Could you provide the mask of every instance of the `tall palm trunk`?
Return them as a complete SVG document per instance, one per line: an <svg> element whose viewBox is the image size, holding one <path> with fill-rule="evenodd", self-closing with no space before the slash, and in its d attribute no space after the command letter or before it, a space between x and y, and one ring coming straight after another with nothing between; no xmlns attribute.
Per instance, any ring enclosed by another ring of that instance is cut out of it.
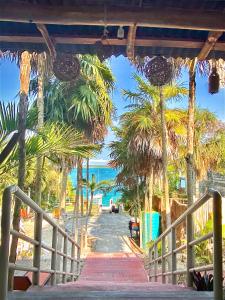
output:
<svg viewBox="0 0 225 300"><path fill-rule="evenodd" d="M165 115L165 105L162 92L162 88L160 86L160 110L161 118L162 150L162 162L163 182L162 181L163 189L163 203L162 208L163 206L162 215L162 227L163 231L171 225L171 215L170 206L169 193L168 172L167 170L168 166L168 139L166 122ZM169 234L167 242L168 249L170 252L171 246L171 237ZM172 259L168 259L168 270L171 270L172 264ZM171 282L171 278L169 278L169 283Z"/></svg>
<svg viewBox="0 0 225 300"><path fill-rule="evenodd" d="M30 65L31 55L26 51L24 51L21 56L20 69L20 97L19 106L18 121L19 143L19 156L18 179L18 186L24 191L25 178L26 174L26 154L25 141L26 125L26 121L28 106L28 96L30 79L31 63ZM16 197L13 218L13 229L19 232L20 226L20 213L21 201ZM10 263L15 263L16 259L16 253L18 242L18 237L13 236L11 244L9 260ZM13 288L13 281L14 271L10 269L9 276L9 289L12 290Z"/></svg>
<svg viewBox="0 0 225 300"><path fill-rule="evenodd" d="M86 181L88 184L89 180L90 174L89 175L90 169L89 165L90 163L89 158L87 158L86 165ZM89 203L88 205L89 197L89 189L87 184L86 188L86 214L88 217L88 209Z"/></svg>
<svg viewBox="0 0 225 300"><path fill-rule="evenodd" d="M136 191L137 195L136 193L137 197L137 213L138 217L141 217L141 208L140 197L139 182L139 177L137 176Z"/></svg>
<svg viewBox="0 0 225 300"><path fill-rule="evenodd" d="M38 54L38 88L37 103L38 117L37 130L40 131L44 124L44 96L43 98L44 90L44 83L45 63L45 53L40 53L42 54ZM35 188L35 198L36 202L40 207L41 205L41 183L42 175L43 163L43 159L42 155L37 157L36 165L36 169Z"/></svg>
<svg viewBox="0 0 225 300"><path fill-rule="evenodd" d="M189 71L189 95L188 116L188 120L187 143L187 155L186 159L187 165L187 188L188 206L192 205L194 201L194 136L195 114L195 104L196 88L195 77L196 73L195 68L196 68L197 58L195 58L191 63ZM193 241L193 220L192 216L188 216L186 226L187 238L187 242ZM193 267L194 256L193 247L192 250L187 252L187 260L189 263L189 267ZM193 282L192 278L188 272L187 278L187 282L188 286L192 286Z"/></svg>
<svg viewBox="0 0 225 300"><path fill-rule="evenodd" d="M89 208L89 211L88 214L90 218L92 210L94 195L94 193L95 192L91 191L91 196Z"/></svg>
<svg viewBox="0 0 225 300"><path fill-rule="evenodd" d="M64 212L65 214L65 208L66 192L67 184L68 174L69 172L67 167L66 162L67 161L63 160L62 165L62 172L61 185L59 201L60 214L61 216Z"/></svg>
<svg viewBox="0 0 225 300"><path fill-rule="evenodd" d="M87 245L87 235L88 225L89 209L89 203L88 205L89 197L89 189L88 185L89 181L89 158L87 158L86 163L86 183L87 181L86 190L86 212L85 229L85 248Z"/></svg>
<svg viewBox="0 0 225 300"><path fill-rule="evenodd" d="M171 222L170 206L169 193L168 174L167 175L168 159L168 142L167 131L165 115L165 106L163 97L162 93L162 89L160 86L160 104L161 124L162 144L162 161L163 181L163 200L162 221L163 229L164 229L169 226L170 226Z"/></svg>
<svg viewBox="0 0 225 300"><path fill-rule="evenodd" d="M148 186L149 194L149 210L150 216L149 220L150 224L149 231L150 241L152 238L152 209L153 193L153 167L152 165L150 169L149 180L149 188Z"/></svg>
<svg viewBox="0 0 225 300"><path fill-rule="evenodd" d="M77 161L77 176L76 187L77 185L75 201L74 212L75 222L72 223L75 224L75 229L74 231L75 239L78 243L79 239L79 217L80 199L80 181L81 183L80 174L80 169L81 165L80 162L80 158L78 158Z"/></svg>
<svg viewBox="0 0 225 300"><path fill-rule="evenodd" d="M146 176L145 181L145 187L144 202L144 213L146 214L149 210L149 205L148 190L148 186L149 178L150 177Z"/></svg>
<svg viewBox="0 0 225 300"><path fill-rule="evenodd" d="M80 176L79 174L80 180L79 184L80 186L80 193L81 209L81 216L85 215L84 214L84 201L83 188L82 184L83 174L83 161L81 158L80 169Z"/></svg>
<svg viewBox="0 0 225 300"><path fill-rule="evenodd" d="M186 159L187 165L187 190L188 202L188 206L192 205L192 204L194 200L194 166L193 162L194 148L194 130L195 108L196 86L195 77L196 73L195 68L196 68L197 58L195 58L192 62L189 71L189 95L188 116L188 120L187 141L187 155Z"/></svg>

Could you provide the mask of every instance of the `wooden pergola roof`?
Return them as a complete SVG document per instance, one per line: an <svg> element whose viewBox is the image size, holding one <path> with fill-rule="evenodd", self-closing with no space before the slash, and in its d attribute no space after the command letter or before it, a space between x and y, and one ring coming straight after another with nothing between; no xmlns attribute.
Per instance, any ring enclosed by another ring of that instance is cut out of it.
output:
<svg viewBox="0 0 225 300"><path fill-rule="evenodd" d="M122 54L129 57L136 55L144 56L163 55L167 57L173 57L192 58L198 56L200 60L213 57L225 59L225 0L127 0L0 0L0 50L5 51L30 50L40 52L47 49L46 42L46 35L53 43L57 51L65 52L98 54L99 51L107 56ZM117 33L119 26L123 26L125 33L124 39L117 39ZM109 31L107 39L102 40L102 47L99 46L105 25ZM37 24L45 24L45 35L37 29Z"/></svg>

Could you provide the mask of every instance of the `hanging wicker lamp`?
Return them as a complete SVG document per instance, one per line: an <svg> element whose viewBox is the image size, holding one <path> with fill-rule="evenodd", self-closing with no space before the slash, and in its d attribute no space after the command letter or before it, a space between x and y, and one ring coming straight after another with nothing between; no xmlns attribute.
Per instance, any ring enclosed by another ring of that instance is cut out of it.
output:
<svg viewBox="0 0 225 300"><path fill-rule="evenodd" d="M66 53L57 53L56 57L53 62L53 72L56 77L57 78L62 81L66 81L66 82L70 81L75 80L79 77L80 73L80 64L78 58L72 54Z"/></svg>
<svg viewBox="0 0 225 300"><path fill-rule="evenodd" d="M172 65L166 58L161 56L157 56L152 59L145 65L144 69L144 73L146 77L150 82L152 85L157 86L162 86L169 83L172 79L173 72L172 71Z"/></svg>
<svg viewBox="0 0 225 300"><path fill-rule="evenodd" d="M216 62L214 62L213 65L211 74L209 76L209 92L210 94L214 94L219 92L220 80L220 79L219 75L217 71Z"/></svg>

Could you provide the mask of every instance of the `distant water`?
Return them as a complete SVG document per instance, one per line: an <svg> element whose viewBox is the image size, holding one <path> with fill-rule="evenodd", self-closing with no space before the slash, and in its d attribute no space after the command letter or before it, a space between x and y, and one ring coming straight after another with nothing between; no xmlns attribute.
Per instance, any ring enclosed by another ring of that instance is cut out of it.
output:
<svg viewBox="0 0 225 300"><path fill-rule="evenodd" d="M99 182L103 180L115 180L116 174L117 176L118 171L112 168L106 167L90 167L90 173L89 171L90 180L93 173L94 174L96 178L96 181ZM95 194L99 194L99 193L103 194L102 202L103 206L109 206L110 200L111 198L115 204L119 199L121 195L121 193L115 190L115 189L111 191L105 194L104 194L100 191L96 191ZM75 169L71 171L70 175L72 182L73 186L76 187L77 169ZM86 169L84 166L83 171L83 178L86 178ZM84 190L84 196L85 194L85 188Z"/></svg>

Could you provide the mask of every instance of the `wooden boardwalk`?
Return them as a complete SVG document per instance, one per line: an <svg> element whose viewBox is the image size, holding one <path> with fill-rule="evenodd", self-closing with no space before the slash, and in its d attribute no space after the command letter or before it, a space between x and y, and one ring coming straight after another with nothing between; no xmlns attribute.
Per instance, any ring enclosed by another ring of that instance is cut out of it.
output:
<svg viewBox="0 0 225 300"><path fill-rule="evenodd" d="M35 300L51 300L96 299L105 299L109 300L114 299L137 299L145 299L170 300L175 299L180 300L197 299L204 300L208 299L213 300L212 293L202 292L204 293L197 292L184 287L167 284L153 283L148 282L148 279L141 260L134 254L130 253L98 253L90 253L87 258L85 264L78 281L70 283L57 285L56 287L35 288L35 290L24 293L18 292L10 293L9 300L26 300L30 299Z"/></svg>

